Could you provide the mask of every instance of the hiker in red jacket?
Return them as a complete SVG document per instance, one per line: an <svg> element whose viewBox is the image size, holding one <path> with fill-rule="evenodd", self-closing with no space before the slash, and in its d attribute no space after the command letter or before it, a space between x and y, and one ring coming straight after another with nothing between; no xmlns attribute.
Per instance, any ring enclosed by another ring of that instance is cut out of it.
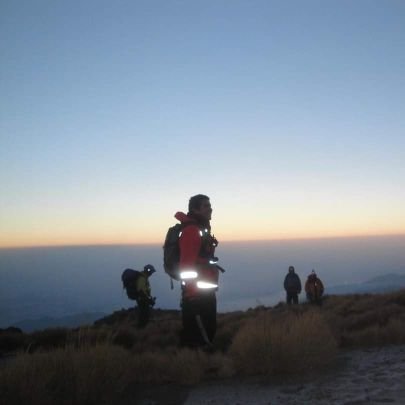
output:
<svg viewBox="0 0 405 405"><path fill-rule="evenodd" d="M187 215L178 211L175 216L183 225L179 241L180 253L179 268L182 292L182 299L181 303L183 328L181 338L182 344L191 347L208 346L212 344L216 331L216 316L217 312L216 299L216 293L218 286L219 267L215 264L217 260L214 255L218 242L211 233L210 223L212 210L209 197L199 194L190 198Z"/></svg>
<svg viewBox="0 0 405 405"><path fill-rule="evenodd" d="M318 277L314 270L313 269L311 273L308 277L305 285L305 289L308 301L315 304L321 305L322 303L322 298L324 291L324 287L322 282Z"/></svg>

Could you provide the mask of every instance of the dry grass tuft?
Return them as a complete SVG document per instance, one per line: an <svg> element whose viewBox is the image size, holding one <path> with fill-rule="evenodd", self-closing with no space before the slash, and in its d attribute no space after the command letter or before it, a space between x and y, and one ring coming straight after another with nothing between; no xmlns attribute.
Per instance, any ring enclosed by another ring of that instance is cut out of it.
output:
<svg viewBox="0 0 405 405"><path fill-rule="evenodd" d="M139 383L178 383L187 385L194 384L206 379L231 376L232 369L229 361L221 354L209 355L201 351L195 351L187 349L182 349L171 352L150 352L134 355L131 365L131 374L134 380Z"/></svg>
<svg viewBox="0 0 405 405"><path fill-rule="evenodd" d="M239 372L243 374L262 374L285 373L294 373L321 367L330 363L336 354L337 344L326 322L319 311L313 310L302 314L290 312L282 314L264 313L251 320L238 332L230 349L230 353Z"/></svg>
<svg viewBox="0 0 405 405"><path fill-rule="evenodd" d="M105 344L77 349L71 346L64 349L58 349L48 352L30 354L20 354L12 362L0 369L0 389L4 403L11 405L18 404L68 404L72 405L112 403L124 397L125 389L131 384L144 384L177 383L188 385L197 383L205 379L226 377L231 375L232 371L229 361L221 354L209 355L200 351L180 350L167 353L163 351L137 354L131 353L124 349L110 344Z"/></svg>
<svg viewBox="0 0 405 405"><path fill-rule="evenodd" d="M334 335L338 341L341 347L362 347L391 344L405 344L405 290L401 290L393 293L383 294L359 294L340 296L331 296L326 299L323 311L328 322L332 329Z"/></svg>
<svg viewBox="0 0 405 405"><path fill-rule="evenodd" d="M56 350L49 352L18 355L16 359L0 370L0 389L4 403L11 404L41 404L45 405L52 404L98 404L107 402L118 396L128 384L128 356L122 348L103 345L81 350L77 350L71 347Z"/></svg>

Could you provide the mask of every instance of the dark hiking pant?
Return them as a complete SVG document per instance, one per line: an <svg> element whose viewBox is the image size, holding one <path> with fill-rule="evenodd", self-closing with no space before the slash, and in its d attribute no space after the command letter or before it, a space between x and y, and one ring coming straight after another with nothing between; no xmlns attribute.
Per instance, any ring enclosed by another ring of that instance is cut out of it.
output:
<svg viewBox="0 0 405 405"><path fill-rule="evenodd" d="M288 305L294 304L298 304L298 294L296 293L291 293L287 292L287 296L286 300Z"/></svg>
<svg viewBox="0 0 405 405"><path fill-rule="evenodd" d="M142 328L146 326L149 320L150 316L150 305L148 300L144 299L139 299L138 301L137 299L138 309L138 327Z"/></svg>
<svg viewBox="0 0 405 405"><path fill-rule="evenodd" d="M181 334L181 344L190 347L200 347L212 343L215 336L217 324L216 317L217 313L216 298L215 292L205 292L198 297L190 299L183 297L181 305L182 311L182 324L183 328Z"/></svg>
<svg viewBox="0 0 405 405"><path fill-rule="evenodd" d="M310 303L315 305L322 306L322 296L315 295L308 293L307 294L307 298Z"/></svg>

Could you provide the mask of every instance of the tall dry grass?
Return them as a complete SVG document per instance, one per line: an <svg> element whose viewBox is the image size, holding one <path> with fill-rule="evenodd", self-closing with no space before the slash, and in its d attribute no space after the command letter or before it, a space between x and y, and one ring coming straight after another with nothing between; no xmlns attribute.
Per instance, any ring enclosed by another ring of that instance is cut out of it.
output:
<svg viewBox="0 0 405 405"><path fill-rule="evenodd" d="M228 360L221 354L215 354L211 356L199 351L179 350L167 353L163 351L148 352L136 354L119 347L109 344L103 344L90 347L78 348L71 347L40 353L18 355L15 360L0 369L0 390L3 403L10 405L23 404L67 404L72 405L112 403L124 399L125 389L131 384L151 384L174 383L189 385L197 383L208 378L223 378L232 374L232 368Z"/></svg>
<svg viewBox="0 0 405 405"><path fill-rule="evenodd" d="M128 356L123 348L100 345L80 350L70 347L42 353L26 354L19 354L14 361L0 369L0 388L3 403L12 405L17 404L41 404L45 405L58 404L96 404L109 403L121 393L128 384Z"/></svg>
<svg viewBox="0 0 405 405"><path fill-rule="evenodd" d="M263 374L286 373L295 373L322 367L330 363L333 359L337 349L337 344L326 322L318 310L304 313L289 312L282 315L269 312L260 314L246 323L236 335L230 350L230 354L234 360L237 370L243 374Z"/></svg>
<svg viewBox="0 0 405 405"><path fill-rule="evenodd" d="M320 311L313 310L303 313L288 312L282 315L266 312L247 322L244 326L236 335L230 350L230 354L234 360L237 370L243 374L296 373L324 366L332 362L337 350L337 343Z"/></svg>
<svg viewBox="0 0 405 405"><path fill-rule="evenodd" d="M401 290L396 292L384 294L357 294L341 296L330 296L325 300L325 304L322 310L329 325L336 339L341 347L363 347L380 345L405 343L405 290Z"/></svg>
<svg viewBox="0 0 405 405"><path fill-rule="evenodd" d="M305 304L290 308L283 304L273 308L260 307L253 310L219 314L216 341L217 352L213 354L179 348L180 314L174 311L168 312L160 311L145 329L138 329L133 317L128 315L128 311L120 311L95 326L72 329L51 329L24 335L8 333L0 336L0 349L9 354L9 349L18 347L23 351L14 359L0 365L0 386L1 400L7 404L92 404L115 403L125 397L126 387L138 384L152 384L169 383L194 384L207 379L227 377L237 372L242 375L260 374L265 375L298 373L321 368L332 363L337 347L353 347L405 343L405 290L390 294L333 296L325 298L324 305L320 308Z"/></svg>

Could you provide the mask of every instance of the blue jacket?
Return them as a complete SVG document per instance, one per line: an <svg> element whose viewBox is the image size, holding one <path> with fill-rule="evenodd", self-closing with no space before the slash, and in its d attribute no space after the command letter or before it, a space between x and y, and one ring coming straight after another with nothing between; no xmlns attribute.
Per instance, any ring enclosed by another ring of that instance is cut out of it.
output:
<svg viewBox="0 0 405 405"><path fill-rule="evenodd" d="M299 294L301 291L301 282L299 276L294 272L290 273L290 271L286 276L284 282L284 289L285 289L287 293L295 294Z"/></svg>

